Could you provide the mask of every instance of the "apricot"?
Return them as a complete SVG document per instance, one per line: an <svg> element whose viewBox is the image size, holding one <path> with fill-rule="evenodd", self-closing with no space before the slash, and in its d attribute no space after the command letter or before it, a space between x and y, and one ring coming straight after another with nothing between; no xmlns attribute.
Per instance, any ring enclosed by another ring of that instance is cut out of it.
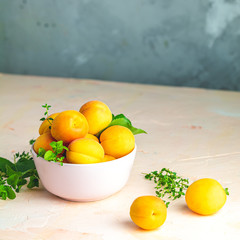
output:
<svg viewBox="0 0 240 240"><path fill-rule="evenodd" d="M85 138L92 139L98 142L99 144L99 142L98 138L94 135L88 133L85 137Z"/></svg>
<svg viewBox="0 0 240 240"><path fill-rule="evenodd" d="M130 208L130 216L133 222L138 226L143 229L148 230L152 230L157 228L161 226L165 222L167 215L167 209L165 203L159 198L155 196L141 196L134 200Z"/></svg>
<svg viewBox="0 0 240 240"><path fill-rule="evenodd" d="M68 162L78 164L87 164L98 163L102 161L104 156L104 151L101 145L96 141L92 139L82 138L74 140L68 146L69 151L66 152L66 157Z"/></svg>
<svg viewBox="0 0 240 240"><path fill-rule="evenodd" d="M61 140L63 141L65 145L76 139L84 137L87 135L89 127L88 128L88 123L84 115L77 111L73 110L68 110L60 113L56 116L52 124L51 129L51 133L52 135L57 141Z"/></svg>
<svg viewBox="0 0 240 240"><path fill-rule="evenodd" d="M94 135L96 134L108 126L112 120L112 114L110 110L107 105L100 101L89 101L82 106L79 111L85 116L88 122L89 126L89 133Z"/></svg>
<svg viewBox="0 0 240 240"><path fill-rule="evenodd" d="M56 140L52 137L52 136L50 132L45 132L47 133L44 133L37 138L34 144L33 148L36 153L38 153L40 147L41 148L42 148L46 150L46 151L51 150L52 150L52 148L49 144L54 141Z"/></svg>
<svg viewBox="0 0 240 240"><path fill-rule="evenodd" d="M103 159L103 163L104 162L110 161L116 159L115 157L108 155L105 154Z"/></svg>
<svg viewBox="0 0 240 240"><path fill-rule="evenodd" d="M225 191L219 182L214 179L208 178L204 178L196 181L191 184L188 188L186 192L185 198L188 208L192 210L192 211L201 215L210 215L215 213L221 209L224 205L226 201L227 197Z"/></svg>
<svg viewBox="0 0 240 240"><path fill-rule="evenodd" d="M53 120L49 120L45 119L40 126L39 130L39 134L42 135L44 133L49 132L51 131L49 127L51 126L50 122L54 121ZM59 113L53 113L55 114L51 114L48 118L50 118L54 119Z"/></svg>
<svg viewBox="0 0 240 240"><path fill-rule="evenodd" d="M105 152L105 154L110 155L116 158L119 158L124 156L128 154L134 149L135 145L135 140L134 136L131 131L127 128L122 126L116 125L110 127L103 131L101 135L100 136L100 142Z"/></svg>

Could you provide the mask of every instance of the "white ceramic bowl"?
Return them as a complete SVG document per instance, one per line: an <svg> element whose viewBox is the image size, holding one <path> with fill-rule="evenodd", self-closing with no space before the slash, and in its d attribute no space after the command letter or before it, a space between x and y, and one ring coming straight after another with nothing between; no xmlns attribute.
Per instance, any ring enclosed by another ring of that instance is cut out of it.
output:
<svg viewBox="0 0 240 240"><path fill-rule="evenodd" d="M104 199L121 190L127 182L132 168L136 153L136 144L133 151L127 155L121 158L106 162L93 164L72 164L64 163L62 167L59 163L49 162L40 157L38 157L33 148L31 150L36 167L41 181L44 187L51 193L62 198L73 201L94 201Z"/></svg>

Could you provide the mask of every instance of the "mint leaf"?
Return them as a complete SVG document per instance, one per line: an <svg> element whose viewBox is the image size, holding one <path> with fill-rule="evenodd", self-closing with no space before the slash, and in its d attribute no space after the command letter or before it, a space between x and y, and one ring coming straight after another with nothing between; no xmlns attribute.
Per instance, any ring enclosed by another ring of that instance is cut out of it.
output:
<svg viewBox="0 0 240 240"><path fill-rule="evenodd" d="M43 158L48 161L60 162L61 164L62 165L63 165L62 162L64 158L65 157L59 157L58 155L62 153L64 150L64 148L67 152L68 150L68 148L67 147L63 145L63 141L54 141L50 143L51 148L52 146L52 151L50 150L46 151L41 150L40 152L41 152L40 154L44 153Z"/></svg>
<svg viewBox="0 0 240 240"><path fill-rule="evenodd" d="M11 199L15 199L16 197L16 195L12 188L9 186L5 186L5 190L8 198Z"/></svg>
<svg viewBox="0 0 240 240"><path fill-rule="evenodd" d="M23 185L24 186L27 182L28 181L20 176L18 182L17 183L16 192L19 192Z"/></svg>
<svg viewBox="0 0 240 240"><path fill-rule="evenodd" d="M68 151L70 150L65 146L63 146L63 150L64 148L67 152Z"/></svg>
<svg viewBox="0 0 240 240"><path fill-rule="evenodd" d="M54 141L50 143L51 148L52 146L53 152L55 152L58 156L58 154L62 153L63 149L64 149L63 142L63 141L54 142Z"/></svg>
<svg viewBox="0 0 240 240"><path fill-rule="evenodd" d="M54 141L50 143L50 145L52 148L54 153L58 154L57 155L63 152L64 149L68 151L68 148L67 147L63 145L63 141L60 141L56 142Z"/></svg>
<svg viewBox="0 0 240 240"><path fill-rule="evenodd" d="M48 150L44 155L44 159L48 161L52 161L56 160L56 154L54 153L50 150Z"/></svg>
<svg viewBox="0 0 240 240"><path fill-rule="evenodd" d="M57 148L57 143L58 142L54 141L49 144L52 148L54 152Z"/></svg>
<svg viewBox="0 0 240 240"><path fill-rule="evenodd" d="M36 140L35 139L31 139L29 142L30 145L33 145L34 144Z"/></svg>
<svg viewBox="0 0 240 240"><path fill-rule="evenodd" d="M16 171L11 168L11 167L7 165L6 168L6 172L7 176L10 176L16 173ZM14 168L15 170L15 165Z"/></svg>
<svg viewBox="0 0 240 240"><path fill-rule="evenodd" d="M0 157L0 171L6 173L6 166L8 166L13 169L15 168L14 162L13 164L11 161L10 161L4 158Z"/></svg>
<svg viewBox="0 0 240 240"><path fill-rule="evenodd" d="M39 180L36 176L32 176L31 175L30 180L27 186L27 187L31 189L31 188L35 187L39 187Z"/></svg>
<svg viewBox="0 0 240 240"><path fill-rule="evenodd" d="M62 167L63 165L64 156L60 157L58 157L57 160L58 163L59 161Z"/></svg>
<svg viewBox="0 0 240 240"><path fill-rule="evenodd" d="M36 168L32 157L28 158L24 157L21 157L16 163L15 165L17 170L21 172L23 172L27 171L31 169L35 169Z"/></svg>
<svg viewBox="0 0 240 240"><path fill-rule="evenodd" d="M38 181L39 177L32 157L29 152L22 151L24 152L20 153L19 152L15 154L14 155L14 163L4 158L0 157L0 196L4 201L8 198L13 200L16 196L15 192L19 192L22 187L28 183L27 178L30 178L29 184L31 181L30 187L38 186Z"/></svg>
<svg viewBox="0 0 240 240"><path fill-rule="evenodd" d="M40 147L38 151L37 157L42 157L43 159L46 152L46 150L45 149Z"/></svg>
<svg viewBox="0 0 240 240"><path fill-rule="evenodd" d="M4 185L0 185L0 196L3 200L7 200L6 199L8 195L8 191L7 193L6 186Z"/></svg>
<svg viewBox="0 0 240 240"><path fill-rule="evenodd" d="M16 189L20 176L21 178L21 173L19 172L17 172L13 174L9 177L8 176L7 183L15 189Z"/></svg>

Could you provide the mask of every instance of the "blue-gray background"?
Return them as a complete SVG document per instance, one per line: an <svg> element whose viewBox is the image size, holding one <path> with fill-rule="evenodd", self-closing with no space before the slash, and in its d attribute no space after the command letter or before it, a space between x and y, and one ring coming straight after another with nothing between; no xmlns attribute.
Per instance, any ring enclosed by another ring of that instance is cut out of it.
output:
<svg viewBox="0 0 240 240"><path fill-rule="evenodd" d="M10 73L97 79L169 85L186 86L221 89L240 90L240 0L0 0L0 72Z"/></svg>

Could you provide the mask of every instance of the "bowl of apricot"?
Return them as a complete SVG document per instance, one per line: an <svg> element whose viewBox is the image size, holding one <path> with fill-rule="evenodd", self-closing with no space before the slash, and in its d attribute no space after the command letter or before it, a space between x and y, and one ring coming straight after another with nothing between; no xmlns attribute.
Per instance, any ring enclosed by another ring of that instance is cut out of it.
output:
<svg viewBox="0 0 240 240"><path fill-rule="evenodd" d="M108 197L121 190L126 184L130 175L134 161L136 152L136 145L132 152L123 157L109 161L90 164L81 164L65 163L61 164L47 161L41 157L37 157L36 152L32 149L33 158L41 181L46 190L55 195L64 199L72 201L97 201Z"/></svg>
<svg viewBox="0 0 240 240"><path fill-rule="evenodd" d="M54 113L48 116L49 105L44 105L46 112L39 129L39 136L36 140L31 150L38 174L43 185L50 193L65 199L73 201L94 201L103 199L121 190L127 182L133 165L136 153L136 148L134 133L134 128L129 120L122 114L114 117L107 105L99 101L91 101L84 104L79 111L73 110L68 110L58 113Z"/></svg>

